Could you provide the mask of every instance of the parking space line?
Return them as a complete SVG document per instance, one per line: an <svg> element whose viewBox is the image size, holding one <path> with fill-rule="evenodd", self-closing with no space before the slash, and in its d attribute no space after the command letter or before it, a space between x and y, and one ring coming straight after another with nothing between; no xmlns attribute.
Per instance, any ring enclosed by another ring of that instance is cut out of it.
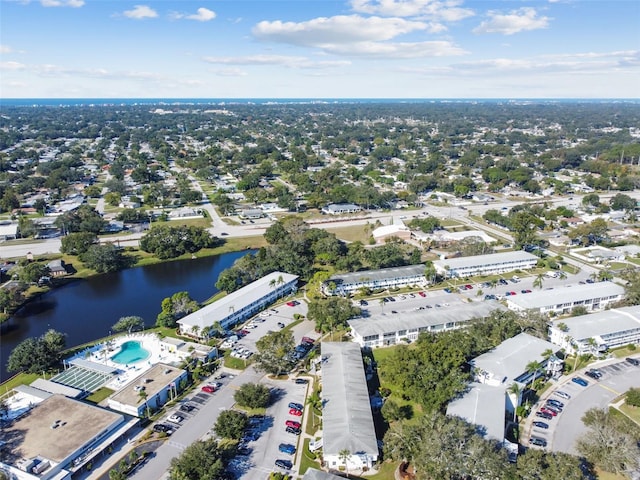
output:
<svg viewBox="0 0 640 480"><path fill-rule="evenodd" d="M621 395L621 393L605 385L601 384L596 384L599 386L604 389L608 390L613 393L617 395L617 396Z"/></svg>

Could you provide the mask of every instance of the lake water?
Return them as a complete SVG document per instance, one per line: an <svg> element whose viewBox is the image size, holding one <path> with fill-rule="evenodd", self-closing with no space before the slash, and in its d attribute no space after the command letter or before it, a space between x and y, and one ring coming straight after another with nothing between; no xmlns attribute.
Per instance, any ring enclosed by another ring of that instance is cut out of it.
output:
<svg viewBox="0 0 640 480"><path fill-rule="evenodd" d="M157 314L161 312L161 303L163 299L179 291L187 291L195 300L202 302L216 293L215 283L220 272L232 265L235 260L247 254L247 250L210 257L170 262L136 268L76 281L47 293L22 309L3 325L0 353L0 382L12 376L6 370L6 362L13 348L26 338L40 336L51 327L67 335L67 346L71 347L108 335L111 327L120 317L133 315L142 317L148 327L154 325Z"/></svg>

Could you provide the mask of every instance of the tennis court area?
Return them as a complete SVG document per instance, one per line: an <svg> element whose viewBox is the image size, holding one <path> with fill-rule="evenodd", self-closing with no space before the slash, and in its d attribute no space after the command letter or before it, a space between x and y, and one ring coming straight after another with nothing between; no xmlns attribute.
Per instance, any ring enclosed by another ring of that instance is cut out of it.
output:
<svg viewBox="0 0 640 480"><path fill-rule="evenodd" d="M117 369L104 365L81 359L74 359L69 362L70 367L49 380L51 381L88 392L93 392L111 380L117 374Z"/></svg>

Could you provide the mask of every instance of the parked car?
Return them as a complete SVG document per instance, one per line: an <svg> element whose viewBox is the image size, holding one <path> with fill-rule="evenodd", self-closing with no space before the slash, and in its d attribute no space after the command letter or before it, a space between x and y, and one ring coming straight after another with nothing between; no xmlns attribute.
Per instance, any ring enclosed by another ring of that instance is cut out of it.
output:
<svg viewBox="0 0 640 480"><path fill-rule="evenodd" d="M282 322L278 322L277 324L280 329L285 328L285 324Z"/></svg>
<svg viewBox="0 0 640 480"><path fill-rule="evenodd" d="M174 423L181 423L184 419L185 417L181 415L176 413L169 416L167 420Z"/></svg>
<svg viewBox="0 0 640 480"><path fill-rule="evenodd" d="M564 408L565 404L564 403L554 399L549 399L545 402L548 404L554 405L558 407L559 408Z"/></svg>
<svg viewBox="0 0 640 480"><path fill-rule="evenodd" d="M208 393L213 393L215 392L215 388L211 385L205 385L201 387L201 389L202 391Z"/></svg>
<svg viewBox="0 0 640 480"><path fill-rule="evenodd" d="M549 420L553 419L553 415L552 414L541 411L539 411L535 413L536 416L544 419Z"/></svg>
<svg viewBox="0 0 640 480"><path fill-rule="evenodd" d="M184 412L190 412L194 410L195 408L195 406L187 403L180 405L179 409Z"/></svg>
<svg viewBox="0 0 640 480"><path fill-rule="evenodd" d="M300 435L301 434L301 430L302 429L289 426L286 427L286 432L292 434L296 435Z"/></svg>
<svg viewBox="0 0 640 480"><path fill-rule="evenodd" d="M449 294L453 292L452 291L450 288L444 288L444 292Z"/></svg>
<svg viewBox="0 0 640 480"><path fill-rule="evenodd" d="M571 398L571 396L565 392L561 391L555 391L554 394L562 398L567 399L567 400Z"/></svg>
<svg viewBox="0 0 640 480"><path fill-rule="evenodd" d="M292 455L296 453L296 448L294 445L283 443L282 442L279 446L279 450L280 452Z"/></svg>
<svg viewBox="0 0 640 480"><path fill-rule="evenodd" d="M531 437L529 441L529 443L536 446L545 447L547 446L547 442L545 439L538 437Z"/></svg>
<svg viewBox="0 0 640 480"><path fill-rule="evenodd" d="M310 344L314 344L315 340L309 337L302 337L301 342L302 343Z"/></svg>
<svg viewBox="0 0 640 480"><path fill-rule="evenodd" d="M557 413L555 410L545 407L544 407L540 409L540 412L546 413L551 415L554 417L558 415L558 411Z"/></svg>
<svg viewBox="0 0 640 480"><path fill-rule="evenodd" d="M275 461L275 465L280 468L284 469L289 470L291 469L293 465L291 461L288 460L278 459Z"/></svg>
<svg viewBox="0 0 640 480"><path fill-rule="evenodd" d="M295 383L298 384L307 384L308 382L308 380L303 378L297 378L296 380L295 378Z"/></svg>
<svg viewBox="0 0 640 480"><path fill-rule="evenodd" d="M367 306L368 304L369 303L365 300L360 300L359 303L360 306Z"/></svg>
<svg viewBox="0 0 640 480"><path fill-rule="evenodd" d="M520 293L524 294L531 293L532 291L528 289L524 289L520 291L522 292Z"/></svg>
<svg viewBox="0 0 640 480"><path fill-rule="evenodd" d="M600 379L602 375L598 372L594 370L589 370L585 372L585 375L591 378L596 380Z"/></svg>
<svg viewBox="0 0 640 480"><path fill-rule="evenodd" d="M556 406L552 404L546 403L544 407L547 410L549 410L558 414L562 413L562 408Z"/></svg>
<svg viewBox="0 0 640 480"><path fill-rule="evenodd" d="M543 429L548 429L549 427L550 426L546 423L541 421L534 421L533 424L535 427Z"/></svg>
<svg viewBox="0 0 640 480"><path fill-rule="evenodd" d="M170 436L173 432L173 427L169 425L160 423L161 424L156 424L153 426L153 430L158 433L164 433Z"/></svg>
<svg viewBox="0 0 640 480"><path fill-rule="evenodd" d="M419 293L418 291L418 295L420 295L422 297L426 297L426 293L424 291L420 291Z"/></svg>
<svg viewBox="0 0 640 480"><path fill-rule="evenodd" d="M299 429L301 428L301 424L299 422L291 420L287 420L285 423L285 424L287 427L291 427Z"/></svg>
<svg viewBox="0 0 640 480"><path fill-rule="evenodd" d="M299 403L291 402L288 405L289 408L297 409L298 410L303 411L303 405Z"/></svg>
<svg viewBox="0 0 640 480"><path fill-rule="evenodd" d="M295 301L290 301L286 303L287 306L294 307L298 305L299 303L300 302L293 300Z"/></svg>
<svg viewBox="0 0 640 480"><path fill-rule="evenodd" d="M293 408L289 410L289 414L295 416L301 416L303 412L297 409L293 409Z"/></svg>
<svg viewBox="0 0 640 480"><path fill-rule="evenodd" d="M574 377L570 380L573 382L581 386L586 387L588 386L588 381L580 377Z"/></svg>
<svg viewBox="0 0 640 480"><path fill-rule="evenodd" d="M638 366L640 365L640 360L633 358L627 357L629 358L625 358L625 361L631 364L631 365Z"/></svg>

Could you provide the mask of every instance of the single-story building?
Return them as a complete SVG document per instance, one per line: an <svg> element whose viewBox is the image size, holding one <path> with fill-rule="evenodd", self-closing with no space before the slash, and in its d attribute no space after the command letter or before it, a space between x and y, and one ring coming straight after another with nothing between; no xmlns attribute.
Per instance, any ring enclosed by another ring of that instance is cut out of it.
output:
<svg viewBox="0 0 640 480"><path fill-rule="evenodd" d="M266 214L260 209L243 209L245 210L241 210L238 214L239 218L244 219L248 219L250 220L263 218Z"/></svg>
<svg viewBox="0 0 640 480"><path fill-rule="evenodd" d="M326 214L335 215L347 214L352 213L356 213L362 210L360 206L353 204L345 203L343 204L330 204L323 208L322 208L321 212Z"/></svg>
<svg viewBox="0 0 640 480"><path fill-rule="evenodd" d="M520 270L524 270L534 268L538 261L538 257L525 251L512 251L508 252L455 258L434 261L433 264L439 274L448 277L466 277L478 275L500 274Z"/></svg>
<svg viewBox="0 0 640 480"><path fill-rule="evenodd" d="M17 238L18 227L18 223L2 222L0 225L0 241L12 240Z"/></svg>
<svg viewBox="0 0 640 480"><path fill-rule="evenodd" d="M377 244L384 244L388 240L393 238L397 238L403 240L411 240L411 233L410 229L403 224L393 224L391 225L386 225L375 229L372 233L373 238Z"/></svg>
<svg viewBox="0 0 640 480"><path fill-rule="evenodd" d="M322 342L321 347L322 402L323 436L323 459L329 469L337 469L344 465L349 471L370 469L378 459L379 451L370 403L369 392L365 375L362 354L358 344L347 342ZM348 450L351 454L344 461L341 452Z"/></svg>
<svg viewBox="0 0 640 480"><path fill-rule="evenodd" d="M517 312L536 311L542 313L559 315L571 313L574 308L583 307L588 311L602 310L611 304L620 301L624 297L625 291L623 287L612 282L596 282L598 283L572 285L545 290L537 291L524 295L508 296L507 301L507 307Z"/></svg>
<svg viewBox="0 0 640 480"><path fill-rule="evenodd" d="M177 322L182 333L203 339L209 335L209 331L217 322L224 330L251 317L279 299L297 290L298 276L282 272L273 272L184 317Z"/></svg>
<svg viewBox="0 0 640 480"><path fill-rule="evenodd" d="M600 312L553 321L549 330L551 342L566 350L570 354L593 354L613 348L631 344L640 344L640 305L607 310Z"/></svg>
<svg viewBox="0 0 640 480"><path fill-rule="evenodd" d="M396 288L413 285L420 286L425 286L427 282L425 275L425 266L421 264L407 266L386 268L375 270L367 270L349 273L334 275L324 282L323 281L322 290L325 295L347 295L363 288L368 289L383 289Z"/></svg>
<svg viewBox="0 0 640 480"><path fill-rule="evenodd" d="M64 261L60 259L56 260L53 260L47 263L47 267L48 267L50 271L50 275L53 277L58 277L67 275L68 273L66 269Z"/></svg>
<svg viewBox="0 0 640 480"><path fill-rule="evenodd" d="M491 301L466 303L456 305L445 308L435 308L427 310L419 310L406 312L375 315L365 318L357 318L348 321L353 340L362 347L373 348L392 345L406 341L415 341L422 332L438 333L463 327L471 319L488 317L494 310L507 310L498 301L490 300Z"/></svg>
<svg viewBox="0 0 640 480"><path fill-rule="evenodd" d="M150 411L154 411L171 399L176 397L181 388L181 383L187 380L188 371L162 363L158 363L146 371L108 399L108 408L141 418Z"/></svg>

